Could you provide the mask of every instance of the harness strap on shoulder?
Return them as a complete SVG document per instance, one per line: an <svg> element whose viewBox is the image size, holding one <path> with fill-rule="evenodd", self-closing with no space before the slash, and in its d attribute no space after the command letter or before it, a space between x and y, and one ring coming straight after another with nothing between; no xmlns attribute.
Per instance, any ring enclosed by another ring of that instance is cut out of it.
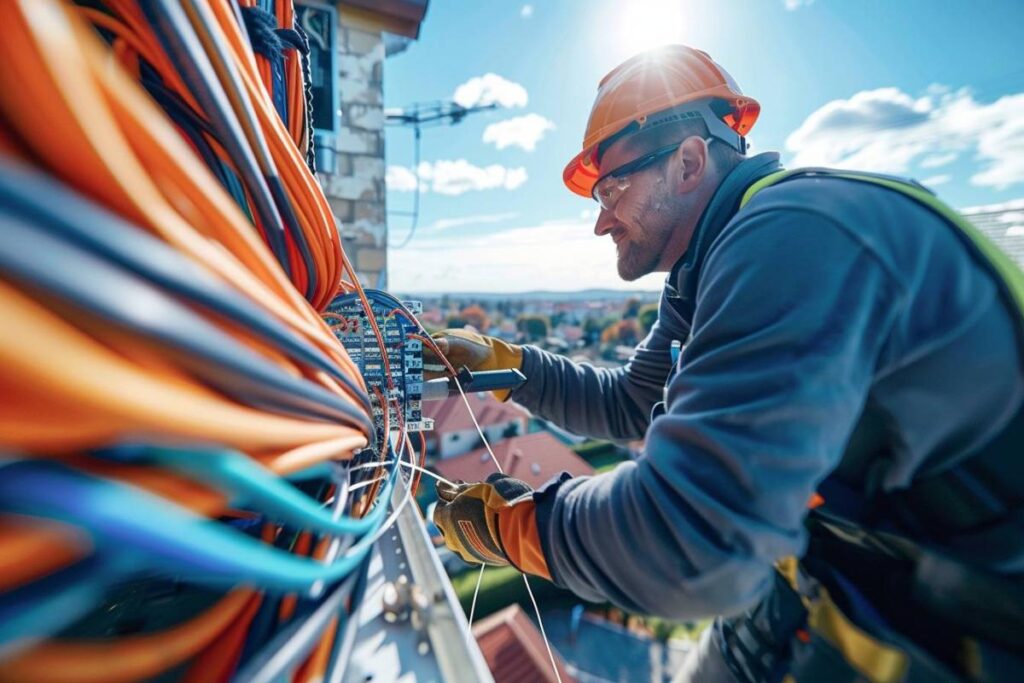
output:
<svg viewBox="0 0 1024 683"><path fill-rule="evenodd" d="M800 176L816 176L836 177L854 181L868 183L887 188L909 197L935 213L954 226L977 255L994 270L1002 287L1017 311L1021 313L1019 328L1024 342L1024 274L1018 265L975 226L921 185L907 180L870 173L841 171L829 169L807 168L782 171L771 174L752 184L743 195L740 204L741 209L761 190L789 179Z"/></svg>

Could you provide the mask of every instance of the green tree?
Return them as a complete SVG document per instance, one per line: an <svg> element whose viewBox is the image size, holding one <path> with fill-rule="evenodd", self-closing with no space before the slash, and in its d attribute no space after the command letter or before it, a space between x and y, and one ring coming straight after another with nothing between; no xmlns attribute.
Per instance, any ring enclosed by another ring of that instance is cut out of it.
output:
<svg viewBox="0 0 1024 683"><path fill-rule="evenodd" d="M623 318L636 318L641 307L641 299L634 297L632 297L626 300L623 316Z"/></svg>
<svg viewBox="0 0 1024 683"><path fill-rule="evenodd" d="M658 317L658 303L651 303L645 305L640 308L637 317L642 332L645 336L650 331Z"/></svg>
<svg viewBox="0 0 1024 683"><path fill-rule="evenodd" d="M525 314L518 317L517 322L517 329L526 336L529 341L539 341L549 336L550 323L547 317L541 315Z"/></svg>

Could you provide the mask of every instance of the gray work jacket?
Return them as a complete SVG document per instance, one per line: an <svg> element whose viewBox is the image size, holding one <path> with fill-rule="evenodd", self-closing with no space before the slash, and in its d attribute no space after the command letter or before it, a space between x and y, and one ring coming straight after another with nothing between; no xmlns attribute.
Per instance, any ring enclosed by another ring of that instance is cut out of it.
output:
<svg viewBox="0 0 1024 683"><path fill-rule="evenodd" d="M998 433L1022 404L1024 377L1011 314L989 272L972 258L950 226L919 204L891 190L836 177L797 178L763 190L740 211L739 199L753 181L779 168L777 154L763 154L744 161L725 179L702 217L687 253L668 277L655 326L623 369L600 369L526 346L522 368L529 380L511 396L528 409L578 434L617 440L647 438L642 457L598 476L554 479L535 494L542 547L554 582L592 601L608 600L631 610L679 619L735 614L757 601L770 585L774 560L806 550L805 507L816 486L836 467L867 404L886 418L892 456L881 482L886 491L906 487L912 478L960 460ZM1006 571L1024 569L1024 557L995 549L974 559ZM670 348L676 339L686 345L674 365ZM664 399L665 412L652 420L652 408Z"/></svg>

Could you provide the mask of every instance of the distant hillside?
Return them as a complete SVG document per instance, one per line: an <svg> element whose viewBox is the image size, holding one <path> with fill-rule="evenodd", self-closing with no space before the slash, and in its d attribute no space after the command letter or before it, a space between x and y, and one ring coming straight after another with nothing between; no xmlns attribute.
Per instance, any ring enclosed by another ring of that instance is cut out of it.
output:
<svg viewBox="0 0 1024 683"><path fill-rule="evenodd" d="M437 299L443 296L447 296L452 299L483 301L512 300L553 300L572 301L595 300L626 300L630 298L655 299L661 294L656 291L629 291L605 289L589 289L569 292L545 291L536 291L505 293L483 292L437 292L427 293L421 292L401 293L400 297L415 299Z"/></svg>

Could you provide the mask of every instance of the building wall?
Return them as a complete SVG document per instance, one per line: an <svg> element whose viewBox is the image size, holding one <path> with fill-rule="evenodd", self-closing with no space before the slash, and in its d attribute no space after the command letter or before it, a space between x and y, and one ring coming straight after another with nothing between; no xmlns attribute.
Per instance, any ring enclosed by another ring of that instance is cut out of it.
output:
<svg viewBox="0 0 1024 683"><path fill-rule="evenodd" d="M440 436L440 446L438 455L442 459L449 458L464 454L478 447L479 441L479 436L475 430L467 430L447 433Z"/></svg>
<svg viewBox="0 0 1024 683"><path fill-rule="evenodd" d="M435 442L435 450L431 453L441 459L445 459L459 456L482 447L483 445L476 430L472 429L463 431L446 433L438 435L439 440ZM516 418L504 422L483 426L482 429L489 443L493 445L503 440L507 431L511 428L515 427L515 435L523 435L527 433L527 418Z"/></svg>
<svg viewBox="0 0 1024 683"><path fill-rule="evenodd" d="M387 259L386 254L387 237L385 192L383 85L383 64L385 57L385 45L380 30L342 7L338 11L339 25L338 85L340 93L340 131L332 143L335 150L332 172L321 172L319 176L332 210L340 224L343 247L365 286L386 288Z"/></svg>

